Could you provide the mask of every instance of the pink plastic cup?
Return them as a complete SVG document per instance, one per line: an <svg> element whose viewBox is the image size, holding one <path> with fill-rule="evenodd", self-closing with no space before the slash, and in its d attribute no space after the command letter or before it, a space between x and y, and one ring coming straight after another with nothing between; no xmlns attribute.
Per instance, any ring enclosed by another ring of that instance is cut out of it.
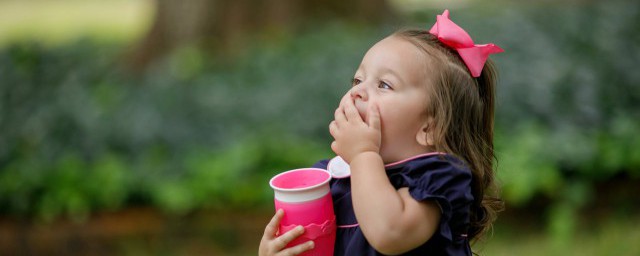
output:
<svg viewBox="0 0 640 256"><path fill-rule="evenodd" d="M314 249L306 252L300 255L333 255L335 239L336 225L335 218L329 185L331 174L326 170L314 168L302 168L281 173L273 177L270 181L270 186L274 189L275 199L275 210L283 209L285 213L280 224L278 235L283 234L299 225L305 227L305 233L288 244L287 247L291 247L312 240L314 241Z"/></svg>

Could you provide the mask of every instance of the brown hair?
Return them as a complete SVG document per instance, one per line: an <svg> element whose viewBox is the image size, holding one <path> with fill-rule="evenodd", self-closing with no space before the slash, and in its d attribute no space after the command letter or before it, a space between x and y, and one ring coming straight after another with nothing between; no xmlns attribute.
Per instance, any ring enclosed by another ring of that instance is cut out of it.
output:
<svg viewBox="0 0 640 256"><path fill-rule="evenodd" d="M493 135L496 71L492 62L488 59L479 77L473 78L469 71L455 50L447 47L426 30L405 30L397 32L393 35L407 40L421 49L431 58L427 63L428 72L435 75L430 77L429 85L430 94L427 105L427 115L433 119L431 130L436 151L450 153L464 160L471 167L473 179L471 187L475 202L471 208L471 219L468 237L476 242L491 226L497 215L504 207L502 201L498 196L497 187L494 183L493 163L495 159L493 144Z"/></svg>

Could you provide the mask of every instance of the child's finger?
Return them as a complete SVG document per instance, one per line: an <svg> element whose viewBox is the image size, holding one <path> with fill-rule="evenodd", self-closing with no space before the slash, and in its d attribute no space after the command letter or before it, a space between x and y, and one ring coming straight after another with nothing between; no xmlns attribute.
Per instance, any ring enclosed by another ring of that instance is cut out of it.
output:
<svg viewBox="0 0 640 256"><path fill-rule="evenodd" d="M349 121L362 121L362 119L353 101L351 100L350 100L346 102L344 106L344 111L348 122Z"/></svg>
<svg viewBox="0 0 640 256"><path fill-rule="evenodd" d="M343 123L347 121L347 118L345 117L344 110L342 106L338 107L340 108L337 108L334 114L334 119L337 123L339 127L340 122L341 123Z"/></svg>
<svg viewBox="0 0 640 256"><path fill-rule="evenodd" d="M331 148L334 153L338 154L338 145L336 141L333 141L331 144Z"/></svg>
<svg viewBox="0 0 640 256"><path fill-rule="evenodd" d="M368 118L369 126L377 130L381 130L381 126L379 109L377 105L373 104L372 103L368 110Z"/></svg>
<svg viewBox="0 0 640 256"><path fill-rule="evenodd" d="M336 110L334 114L334 118L338 123L342 123L347 121L347 119L345 113L344 106L353 100L350 94L351 93L346 93L341 99L339 106Z"/></svg>
<svg viewBox="0 0 640 256"><path fill-rule="evenodd" d="M310 250L314 248L314 242L312 241L308 241L308 242L301 244L300 244L296 246L282 251L282 255L298 255L306 251Z"/></svg>
<svg viewBox="0 0 640 256"><path fill-rule="evenodd" d="M304 229L301 225L281 235L275 240L276 250L279 251L286 247L286 245L304 233Z"/></svg>
<svg viewBox="0 0 640 256"><path fill-rule="evenodd" d="M277 233L279 224L282 218L284 213L282 209L279 209L272 218L266 227L264 231L263 238L264 239L270 240L275 238Z"/></svg>
<svg viewBox="0 0 640 256"><path fill-rule="evenodd" d="M329 126L329 130L331 135L335 138L337 134L338 128L338 126L335 120L331 122Z"/></svg>
<svg viewBox="0 0 640 256"><path fill-rule="evenodd" d="M339 107L345 106L343 105L348 101L352 100L352 98L351 93L346 93L341 99L339 105Z"/></svg>

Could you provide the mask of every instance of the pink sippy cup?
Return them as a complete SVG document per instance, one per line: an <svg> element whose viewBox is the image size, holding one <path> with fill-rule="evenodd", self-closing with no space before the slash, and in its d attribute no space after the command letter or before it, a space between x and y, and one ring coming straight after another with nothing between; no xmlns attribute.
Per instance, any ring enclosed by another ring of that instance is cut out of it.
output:
<svg viewBox="0 0 640 256"><path fill-rule="evenodd" d="M336 224L329 184L332 175L326 170L314 168L302 168L281 173L273 177L270 181L270 186L274 189L276 210L283 209L285 213L280 224L279 231L279 235L283 234L299 225L303 226L305 230L304 234L289 243L286 247L292 247L296 245L304 243L310 240L314 240L314 249L306 252L300 255L333 255L336 231Z"/></svg>

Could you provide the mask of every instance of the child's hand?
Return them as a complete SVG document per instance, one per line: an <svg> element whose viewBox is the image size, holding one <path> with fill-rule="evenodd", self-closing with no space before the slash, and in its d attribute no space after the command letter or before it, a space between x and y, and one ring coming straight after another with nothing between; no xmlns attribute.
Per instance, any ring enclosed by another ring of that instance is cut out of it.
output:
<svg viewBox="0 0 640 256"><path fill-rule="evenodd" d="M290 248L284 249L286 245L304 233L304 229L300 226L293 229L279 236L275 236L278 230L278 227L284 213L282 210L278 210L265 229L259 248L259 256L284 255L298 255L306 251L313 249L314 245L312 241L307 242Z"/></svg>
<svg viewBox="0 0 640 256"><path fill-rule="evenodd" d="M369 104L367 111L367 116L368 122L364 122L357 109L352 98L347 94L342 100L338 108L335 113L335 119L329 126L330 132L335 140L331 145L332 150L346 161L350 163L353 158L358 154L370 151L379 154L381 143L381 131L380 116L378 107L373 104Z"/></svg>

